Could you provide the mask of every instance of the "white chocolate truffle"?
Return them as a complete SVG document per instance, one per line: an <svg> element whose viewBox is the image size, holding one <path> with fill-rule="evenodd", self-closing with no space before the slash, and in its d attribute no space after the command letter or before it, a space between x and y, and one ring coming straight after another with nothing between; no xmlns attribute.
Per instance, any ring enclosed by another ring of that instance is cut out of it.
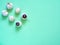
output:
<svg viewBox="0 0 60 45"><path fill-rule="evenodd" d="M13 22L15 19L15 17L13 16L9 16L9 21Z"/></svg>
<svg viewBox="0 0 60 45"><path fill-rule="evenodd" d="M15 13L19 14L20 12L20 8L16 8Z"/></svg>
<svg viewBox="0 0 60 45"><path fill-rule="evenodd" d="M13 8L13 4L11 3L7 3L6 7L8 8L6 9L12 9Z"/></svg>
<svg viewBox="0 0 60 45"><path fill-rule="evenodd" d="M8 16L8 14L7 10L3 10L2 13L3 16Z"/></svg>
<svg viewBox="0 0 60 45"><path fill-rule="evenodd" d="M22 26L22 22L21 21L17 21L16 23L16 27L21 27Z"/></svg>

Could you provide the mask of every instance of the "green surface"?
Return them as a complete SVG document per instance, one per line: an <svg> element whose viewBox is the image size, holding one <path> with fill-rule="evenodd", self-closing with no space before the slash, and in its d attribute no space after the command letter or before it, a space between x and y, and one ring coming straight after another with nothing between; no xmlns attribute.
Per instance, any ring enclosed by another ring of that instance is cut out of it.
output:
<svg viewBox="0 0 60 45"><path fill-rule="evenodd" d="M0 45L60 45L60 0L0 0ZM10 23L8 20L8 17L10 16L6 17L6 18L1 16L1 11L5 9L6 9L6 4L7 2L11 2L15 5L14 6L13 10L9 12L9 15L13 15L15 16L16 20L15 21L19 20L22 18L20 18L22 14L22 13L26 12L28 15L28 20L24 22L21 28L16 29L15 24L15 22L14 23ZM21 12L19 16L16 16L14 12L17 7L20 7L21 8Z"/></svg>

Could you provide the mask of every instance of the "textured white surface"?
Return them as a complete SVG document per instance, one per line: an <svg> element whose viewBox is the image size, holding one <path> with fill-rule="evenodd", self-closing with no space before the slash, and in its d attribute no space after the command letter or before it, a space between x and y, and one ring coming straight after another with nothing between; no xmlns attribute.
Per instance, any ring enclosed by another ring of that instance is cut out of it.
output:
<svg viewBox="0 0 60 45"><path fill-rule="evenodd" d="M16 8L15 12L18 13L20 13L20 8Z"/></svg>
<svg viewBox="0 0 60 45"><path fill-rule="evenodd" d="M13 22L15 19L15 17L13 16L9 16L9 21Z"/></svg>
<svg viewBox="0 0 60 45"><path fill-rule="evenodd" d="M7 10L3 10L2 13L3 16L7 16L8 14Z"/></svg>
<svg viewBox="0 0 60 45"><path fill-rule="evenodd" d="M12 9L13 8L13 4L11 3L7 3L6 7L8 8L6 9Z"/></svg>

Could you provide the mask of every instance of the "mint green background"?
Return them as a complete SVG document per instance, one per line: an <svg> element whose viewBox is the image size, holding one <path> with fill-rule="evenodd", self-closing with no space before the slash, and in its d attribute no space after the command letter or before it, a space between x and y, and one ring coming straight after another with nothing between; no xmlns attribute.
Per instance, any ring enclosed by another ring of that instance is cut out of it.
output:
<svg viewBox="0 0 60 45"><path fill-rule="evenodd" d="M60 45L60 0L0 0L0 45ZM21 28L16 29L15 24L15 22L11 24L10 22L9 24L8 17L10 16L6 17L6 18L1 16L1 11L5 9L6 9L6 3L8 2L12 2L14 5L14 7L12 11L8 13L10 14L8 15L14 15L16 19L15 21L20 20L22 19L20 18L22 14L22 13L26 12L28 14L28 18L26 19L29 19L25 22L23 24ZM19 16L15 16L15 13L14 12L17 7L20 7L21 9L21 11Z"/></svg>

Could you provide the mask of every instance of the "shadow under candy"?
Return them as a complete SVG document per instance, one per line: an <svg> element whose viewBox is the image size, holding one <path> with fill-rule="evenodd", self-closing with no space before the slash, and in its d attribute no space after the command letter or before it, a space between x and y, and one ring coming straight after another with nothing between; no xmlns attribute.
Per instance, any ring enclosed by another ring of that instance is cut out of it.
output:
<svg viewBox="0 0 60 45"><path fill-rule="evenodd" d="M8 20L9 25L13 25L14 21L12 22Z"/></svg>
<svg viewBox="0 0 60 45"><path fill-rule="evenodd" d="M9 16L3 16L2 14L2 20L4 20Z"/></svg>
<svg viewBox="0 0 60 45"><path fill-rule="evenodd" d="M9 13L12 12L13 8L11 9L7 9L6 7L6 9Z"/></svg>
<svg viewBox="0 0 60 45"><path fill-rule="evenodd" d="M16 13L15 11L15 17L17 17L21 14L20 13Z"/></svg>
<svg viewBox="0 0 60 45"><path fill-rule="evenodd" d="M21 31L22 27L23 26L19 27L15 27L16 32Z"/></svg>

